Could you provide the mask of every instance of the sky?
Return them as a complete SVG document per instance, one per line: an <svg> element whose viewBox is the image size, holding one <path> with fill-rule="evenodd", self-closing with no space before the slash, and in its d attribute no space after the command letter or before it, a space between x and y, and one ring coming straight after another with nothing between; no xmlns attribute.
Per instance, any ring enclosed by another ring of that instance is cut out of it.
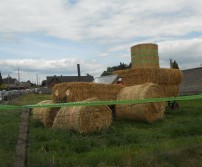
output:
<svg viewBox="0 0 202 167"><path fill-rule="evenodd" d="M80 64L81 71L81 75L91 74L95 77L99 77L103 71L110 67L118 65L121 63L129 64L131 60L130 48L136 44L147 43L154 43L158 45L158 50L161 68L169 68L169 59L176 60L181 70L182 69L196 68L202 66L202 12L201 8L202 4L202 0L167 0L165 1L159 0L62 0L0 0L0 70L3 78L10 76L24 82L29 80L35 84L38 77L38 83L46 79L46 76L60 75L67 76L77 75L77 64Z"/></svg>

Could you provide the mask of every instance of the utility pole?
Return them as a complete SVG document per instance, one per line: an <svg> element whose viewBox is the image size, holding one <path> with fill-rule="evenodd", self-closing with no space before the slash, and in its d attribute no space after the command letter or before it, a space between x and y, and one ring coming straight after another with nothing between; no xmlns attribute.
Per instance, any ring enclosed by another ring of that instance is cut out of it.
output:
<svg viewBox="0 0 202 167"><path fill-rule="evenodd" d="M38 74L36 72L36 85L38 89Z"/></svg>
<svg viewBox="0 0 202 167"><path fill-rule="evenodd" d="M172 70L173 67L173 63L171 58L170 60L170 67Z"/></svg>
<svg viewBox="0 0 202 167"><path fill-rule="evenodd" d="M10 77L8 72L8 81L7 79L8 87L8 91L9 89L10 85L9 87L10 81L9 77Z"/></svg>
<svg viewBox="0 0 202 167"><path fill-rule="evenodd" d="M19 84L18 85L20 90L20 78L19 67L18 69L18 80Z"/></svg>
<svg viewBox="0 0 202 167"><path fill-rule="evenodd" d="M39 76L39 83L38 81L39 85L40 85L41 85L41 81ZM39 86L39 87L40 87L41 86Z"/></svg>

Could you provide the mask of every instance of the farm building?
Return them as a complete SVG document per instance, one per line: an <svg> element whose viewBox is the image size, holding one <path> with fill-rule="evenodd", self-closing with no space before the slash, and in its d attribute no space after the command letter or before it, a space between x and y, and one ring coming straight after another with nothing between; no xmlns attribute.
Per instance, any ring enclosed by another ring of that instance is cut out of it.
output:
<svg viewBox="0 0 202 167"><path fill-rule="evenodd" d="M202 93L202 67L197 67L199 68L194 68L190 69L182 70L184 78L183 76L183 78L182 82L180 86L180 95L182 95L197 94Z"/></svg>
<svg viewBox="0 0 202 167"><path fill-rule="evenodd" d="M16 78L8 77L3 79L3 85L4 83L6 87L10 89L15 89L19 87L19 82Z"/></svg>
<svg viewBox="0 0 202 167"><path fill-rule="evenodd" d="M94 77L90 75L84 76L64 76L60 75L62 76L47 76L46 81L47 81L47 85L49 88L54 86L56 84L62 83L77 82L92 82L94 79Z"/></svg>

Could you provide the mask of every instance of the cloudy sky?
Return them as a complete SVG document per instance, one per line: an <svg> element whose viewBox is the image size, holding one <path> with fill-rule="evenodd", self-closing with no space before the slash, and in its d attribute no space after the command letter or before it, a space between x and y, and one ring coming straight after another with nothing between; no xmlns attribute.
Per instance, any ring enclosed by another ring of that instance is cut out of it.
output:
<svg viewBox="0 0 202 167"><path fill-rule="evenodd" d="M77 64L81 64L81 75L90 74L97 78L107 67L118 65L121 61L129 65L131 59L130 50L131 46L142 43L154 43L158 44L159 50L160 65L163 69L169 67L169 58L177 61L181 69L185 69L199 67L202 62L202 0L164 0L97 0L0 0L0 70L3 77L11 76L18 79L18 68L20 72L20 80L36 82L36 75L41 82L46 76L61 75L77 75Z"/></svg>

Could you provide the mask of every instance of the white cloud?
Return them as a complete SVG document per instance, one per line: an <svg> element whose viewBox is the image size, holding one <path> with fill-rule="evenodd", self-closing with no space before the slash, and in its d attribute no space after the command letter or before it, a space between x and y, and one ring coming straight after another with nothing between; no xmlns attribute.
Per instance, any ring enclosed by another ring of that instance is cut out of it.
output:
<svg viewBox="0 0 202 167"><path fill-rule="evenodd" d="M14 59L9 59L0 61L1 71L3 76L7 78L7 74L11 74L12 77L18 78L18 67L20 70L21 75L26 79L29 75L29 78L34 78L36 73L40 75L45 79L48 75L52 76L53 75L77 75L77 64L80 64L81 68L81 73L82 75L86 75L88 73L92 75L100 75L105 67L101 64L97 63L94 62L96 61L88 62L87 62L83 60L72 58L68 58L70 59L64 59L56 60L58 59L53 60L37 59L24 59L20 60Z"/></svg>
<svg viewBox="0 0 202 167"><path fill-rule="evenodd" d="M3 57L2 53L0 64L2 66L1 71L7 73L11 71L15 71L19 67L26 75L37 72L44 75L63 74L76 74L76 64L80 62L83 72L98 75L108 67L111 63L130 62L130 47L136 44L143 43L154 42L159 45L160 62L162 67L167 67L169 64L169 58L175 59L178 63L180 67L184 68L197 66L202 63L200 46L202 41L201 37L187 37L187 34L194 32L201 32L202 28L202 12L201 8L202 4L202 0L173 0L161 2L163 0L127 0L123 1L117 0L101 0L103 1L87 0L77 1L73 4L63 0L0 0L0 44L6 43L8 47L0 46L0 52L12 57ZM61 38L69 41L73 40L83 43L88 42L99 48L95 51L83 51L80 47L76 48L75 46L68 50L66 45L62 45L44 41L29 39L24 40L19 34L27 34L36 32L45 36L51 36L55 37L59 40ZM19 44L20 47L10 47L13 41ZM79 50L83 55L88 55L90 58L86 56L85 59L74 50ZM108 58L107 62L99 62L99 60ZM49 48L55 53L46 53ZM33 46L36 48L27 47L23 47L26 43L26 46ZM19 57L20 60L16 59L21 55L25 56L23 58ZM61 52L68 52L65 56ZM116 56L117 59L112 59Z"/></svg>
<svg viewBox="0 0 202 167"><path fill-rule="evenodd" d="M159 44L159 56L161 60L167 61L167 64L169 64L169 59L176 60L181 68L181 69L185 69L193 67L199 67L201 62L202 62L202 47L201 49L202 38L196 38L192 39L178 40L173 40L161 42Z"/></svg>
<svg viewBox="0 0 202 167"><path fill-rule="evenodd" d="M202 22L199 21L202 15L200 7L202 4L201 0L195 0L191 1L185 0L172 0L163 2L159 0L151 1L146 0L138 1L131 0L123 1L111 0L113 1L102 0L104 1L85 0L79 1L73 6L62 0L15 0L2 0L0 3L0 19L1 27L0 31L4 33L19 32L43 32L61 38L71 39L75 40L84 39L104 38L110 40L130 39L136 36L153 36L153 37L161 35L181 35L192 30L199 31L202 29Z"/></svg>
<svg viewBox="0 0 202 167"><path fill-rule="evenodd" d="M106 53L102 53L101 52L100 57L107 57L109 54L105 52Z"/></svg>

